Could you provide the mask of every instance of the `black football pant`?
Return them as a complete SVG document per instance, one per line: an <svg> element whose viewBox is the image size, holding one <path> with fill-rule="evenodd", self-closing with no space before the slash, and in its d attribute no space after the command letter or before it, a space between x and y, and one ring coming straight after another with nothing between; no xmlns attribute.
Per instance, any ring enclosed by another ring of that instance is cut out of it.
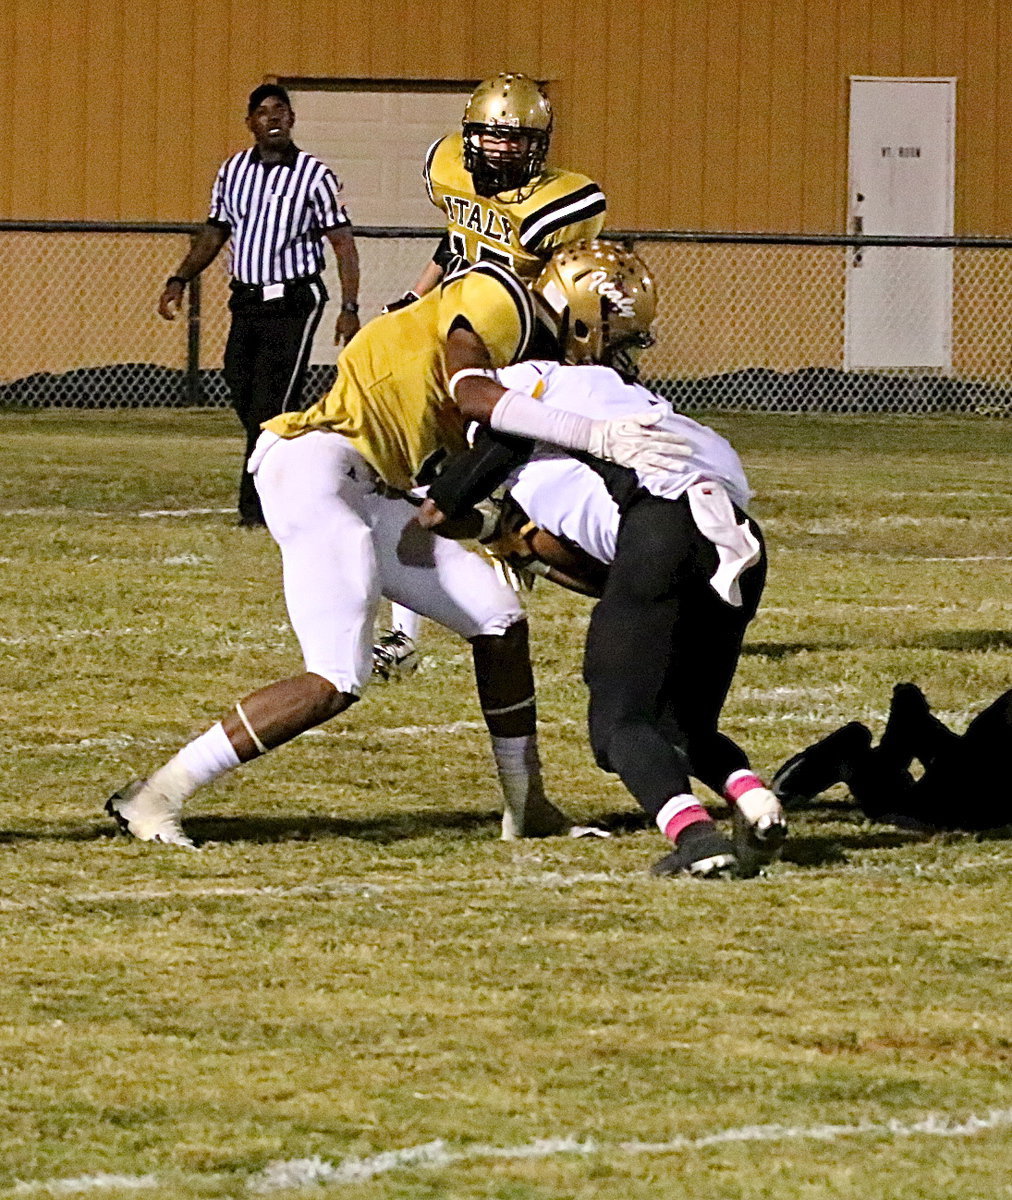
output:
<svg viewBox="0 0 1012 1200"><path fill-rule="evenodd" d="M984 830L1012 824L1012 800L1008 784L1008 766L1012 744L1012 690L1007 691L974 719L962 736L953 733L924 708L923 712L899 714L895 700L880 746L858 753L843 765L842 779L866 815L873 820L896 818L901 824L907 821L939 830ZM924 765L924 774L916 781L908 770L914 757Z"/></svg>
<svg viewBox="0 0 1012 1200"><path fill-rule="evenodd" d="M224 374L232 405L246 431L246 449L240 483L238 507L241 521L262 524L263 516L252 476L247 473L246 466L259 435L261 423L283 412L302 408L302 389L313 340L327 300L327 291L318 276L286 284L283 297L264 301L260 286L232 284L229 306L232 319L224 357Z"/></svg>
<svg viewBox="0 0 1012 1200"><path fill-rule="evenodd" d="M617 775L652 819L672 796L689 792L691 774L719 793L730 774L749 765L745 751L716 728L738 661L745 629L756 611L766 578L766 554L740 577L743 606L729 606L709 584L718 562L716 548L697 529L686 497L671 501L640 493L624 513L603 596L592 613L584 660L584 678L590 690L589 719L591 745L598 765ZM750 520L751 531L761 540L759 528Z"/></svg>

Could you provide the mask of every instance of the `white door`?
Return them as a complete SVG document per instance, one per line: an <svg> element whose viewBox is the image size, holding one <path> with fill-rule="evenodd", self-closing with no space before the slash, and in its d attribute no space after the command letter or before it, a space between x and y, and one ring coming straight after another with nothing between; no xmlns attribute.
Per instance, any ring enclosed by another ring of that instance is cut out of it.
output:
<svg viewBox="0 0 1012 1200"><path fill-rule="evenodd" d="M851 77L848 229L856 233L919 236L951 236L953 232L954 184L955 80ZM947 370L951 365L952 250L903 247L869 247L849 253L845 313L845 365L848 369L917 367Z"/></svg>
<svg viewBox="0 0 1012 1200"><path fill-rule="evenodd" d="M448 90L403 90L403 85L381 90L328 90L292 87L288 89L297 118L293 137L299 147L329 163L344 185L344 197L353 225L442 227L446 221L428 199L421 174L426 151L436 139L459 128L470 89L461 91L459 85L447 85ZM412 286L436 245L430 240L361 239L357 240L361 264L360 304L363 321L375 316L381 306ZM315 339L311 362L334 363L336 356L333 334L340 288L330 249L325 280L331 299Z"/></svg>

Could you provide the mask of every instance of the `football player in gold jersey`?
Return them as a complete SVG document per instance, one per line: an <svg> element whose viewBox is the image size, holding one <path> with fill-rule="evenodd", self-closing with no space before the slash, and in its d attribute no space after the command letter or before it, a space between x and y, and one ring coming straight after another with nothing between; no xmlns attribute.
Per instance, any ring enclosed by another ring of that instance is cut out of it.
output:
<svg viewBox="0 0 1012 1200"><path fill-rule="evenodd" d="M403 491L424 481L447 452L463 446L465 420L483 421L507 434L526 435L627 465L649 466L685 453L679 439L647 429L655 420L592 421L577 414L553 413L529 398L511 392L492 405L482 399L461 409L453 399L457 384L519 359L534 333L534 300L516 276L494 263L480 263L419 302L368 324L340 354L338 379L329 395L306 411L268 421L250 462L268 527L281 549L285 600L306 664L302 674L267 685L241 700L226 716L144 780L136 780L110 797L106 807L125 831L141 839L193 847L181 824L182 804L200 786L342 712L358 700L370 674L372 625L381 595L409 606L460 634L472 644L478 691L504 793L504 837L560 833L570 822L544 795L535 732L535 705L526 620L516 596L486 560L421 528Z"/></svg>
<svg viewBox="0 0 1012 1200"><path fill-rule="evenodd" d="M554 121L551 105L534 80L520 73L503 73L480 84L469 99L464 111L462 132L450 134L431 145L422 171L430 201L444 213L448 229L435 255L411 290L388 308L398 308L428 293L446 273L483 260L504 263L528 283L534 280L558 247L599 235L605 219L606 199L600 187L582 174L545 165ZM418 617L398 607L392 614L393 630L382 632L374 652L377 675L396 675L399 663L414 661Z"/></svg>

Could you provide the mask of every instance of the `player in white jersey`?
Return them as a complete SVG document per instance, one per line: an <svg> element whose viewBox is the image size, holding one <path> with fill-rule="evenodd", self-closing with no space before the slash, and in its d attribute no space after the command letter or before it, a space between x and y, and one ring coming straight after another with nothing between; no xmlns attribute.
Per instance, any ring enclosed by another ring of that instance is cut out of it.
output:
<svg viewBox="0 0 1012 1200"><path fill-rule="evenodd" d="M646 415L685 443L690 454L662 469L632 470L562 456L542 440L522 447L484 438L466 458L450 464L434 484L422 513L423 523L437 527L442 514L460 515L481 495L503 480L515 505L528 519L527 548L538 549L531 536L535 528L607 566L606 580L590 621L583 672L590 691L590 739L599 765L617 774L675 847L654 866L655 874L753 872L779 852L787 831L779 802L752 769L744 751L718 729L719 715L736 668L745 629L756 610L765 580L766 562L761 532L744 510L751 494L738 456L722 436L684 416L631 380L636 350L646 342L655 304L650 278L636 256L597 241L559 251L535 288L558 312L566 363L609 363L613 366L528 362L457 383L499 397L493 425L507 434L536 429L540 406L546 432L569 417L613 420ZM691 792L690 774L727 798L734 815L735 841L726 839Z"/></svg>

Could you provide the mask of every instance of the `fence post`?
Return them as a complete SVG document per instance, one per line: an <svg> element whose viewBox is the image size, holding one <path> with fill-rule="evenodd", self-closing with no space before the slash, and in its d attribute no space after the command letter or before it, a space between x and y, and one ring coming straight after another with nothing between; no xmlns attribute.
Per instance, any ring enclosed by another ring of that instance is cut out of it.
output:
<svg viewBox="0 0 1012 1200"><path fill-rule="evenodd" d="M202 401L200 377L201 291L201 279L199 275L190 281L188 289L187 330L187 364L185 386L185 403L192 407L199 407Z"/></svg>

